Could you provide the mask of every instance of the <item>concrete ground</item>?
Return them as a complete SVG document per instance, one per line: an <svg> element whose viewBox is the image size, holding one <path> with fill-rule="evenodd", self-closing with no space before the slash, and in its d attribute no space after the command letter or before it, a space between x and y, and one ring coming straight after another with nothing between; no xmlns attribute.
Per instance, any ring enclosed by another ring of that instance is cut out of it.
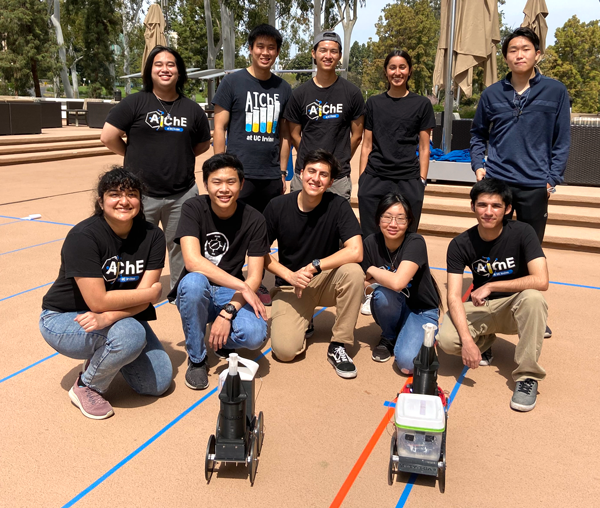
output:
<svg viewBox="0 0 600 508"><path fill-rule="evenodd" d="M508 407L514 384L511 378L516 336L498 337L492 367L468 370L461 382L462 360L440 353L439 385L455 395L449 412L446 493L441 495L433 478L406 476L392 486L386 485L392 423L386 423L388 409L384 403L393 399L406 381L389 363L379 365L371 360L371 350L378 342L380 332L370 316L359 316L352 353L359 375L355 380L340 379L325 359L334 315L330 308L315 317L316 332L300 359L284 365L271 356L268 342L260 352L242 352L243 357L260 358L256 408L265 413L266 433L255 484L251 487L244 468L227 466L217 472L208 486L204 479L204 459L208 436L214 432L219 405L214 388L225 363L210 353L210 388L202 393L190 390L184 384L186 356L177 308L160 304L153 327L173 361L175 377L171 390L161 398L137 397L119 377L106 395L115 409L115 416L102 422L86 419L70 402L67 394L82 364L54 353L37 330L41 299L58 273L61 244L70 226L92 214L92 189L99 173L122 158L107 156L0 168L0 407L2 436L0 446L0 507L49 506L147 506L314 507L334 506L355 507L432 506L459 507L597 506L600 490L599 447L596 428L600 412L595 396L599 358L593 314L600 304L600 257L596 254L546 249L552 283L546 295L554 337L545 341L540 361L549 375L540 385L537 408L528 414L514 412ZM441 290L445 292L445 255L449 238L426 237L431 265ZM18 220L35 212L43 215L39 221ZM267 274L266 285L271 287L274 278Z"/></svg>

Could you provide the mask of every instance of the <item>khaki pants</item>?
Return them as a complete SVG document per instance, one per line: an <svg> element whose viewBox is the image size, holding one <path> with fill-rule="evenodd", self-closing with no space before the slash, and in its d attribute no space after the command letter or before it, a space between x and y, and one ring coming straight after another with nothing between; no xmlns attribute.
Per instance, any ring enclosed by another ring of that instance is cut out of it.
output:
<svg viewBox="0 0 600 508"><path fill-rule="evenodd" d="M303 290L302 298L298 299L292 286L275 287L272 291L272 308L270 328L271 345L276 357L283 362L291 361L305 349L305 332L317 306L336 306L336 316L332 331L332 342L338 342L350 345L354 345L354 331L361 303L365 276L360 266L355 263L350 263L333 270L327 270L314 277L308 287Z"/></svg>
<svg viewBox="0 0 600 508"><path fill-rule="evenodd" d="M495 333L508 334L517 334L519 338L514 357L517 367L512 373L513 380L516 382L531 378L539 381L545 378L546 372L538 363L543 341L548 312L547 304L541 293L536 290L529 289L511 296L487 301L485 306L475 307L472 302L464 303L470 333L481 352L486 351L492 344L496 338ZM447 312L438 335L438 343L442 350L449 354L461 356L462 342Z"/></svg>

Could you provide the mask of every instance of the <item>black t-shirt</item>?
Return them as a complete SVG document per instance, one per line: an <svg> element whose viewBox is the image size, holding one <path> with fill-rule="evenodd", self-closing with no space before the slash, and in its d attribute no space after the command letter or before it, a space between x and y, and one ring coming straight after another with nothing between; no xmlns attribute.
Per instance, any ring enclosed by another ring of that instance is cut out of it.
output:
<svg viewBox="0 0 600 508"><path fill-rule="evenodd" d="M254 208L239 202L233 215L227 219L220 219L212 210L209 195L201 195L189 199L184 203L174 242L179 244L182 237L190 236L198 238L200 242L201 254L215 265L229 274L243 280L242 269L247 255L251 257L260 257L266 255L270 251L267 239L267 230L264 217ZM174 299L177 294L177 288L178 282L169 295L169 299ZM179 281L189 272L184 268Z"/></svg>
<svg viewBox="0 0 600 508"><path fill-rule="evenodd" d="M298 206L298 197L300 190L292 193L274 198L266 207L264 214L267 224L269 243L278 242L279 262L292 271L296 271L316 259L328 257L339 250L339 241L344 242L353 237L361 234L360 226L348 201L344 198L329 192L324 193L321 203L310 212L302 212ZM290 283L276 276L276 286L286 286Z"/></svg>
<svg viewBox="0 0 600 508"><path fill-rule="evenodd" d="M447 253L447 273L463 274L465 266L473 272L473 287L477 289L486 283L498 280L512 280L529 275L527 263L535 259L545 256L535 232L531 226L523 222L509 220L504 223L503 229L499 237L490 242L482 241L476 225L453 239L449 245ZM502 293L496 292L490 294L488 298L492 299L510 296L515 293Z"/></svg>
<svg viewBox="0 0 600 508"><path fill-rule="evenodd" d="M403 180L418 178L420 174L419 160L416 154L419 143L419 132L432 128L436 125L433 107L428 99L412 92L402 98L392 98L385 92L371 97L367 101L365 111L365 129L372 131L373 137L372 151L369 155L366 172L372 175L390 179Z"/></svg>
<svg viewBox="0 0 600 508"><path fill-rule="evenodd" d="M379 232L368 236L364 242L364 253L361 265L365 273L369 267L373 266L387 270L395 273L402 261L411 261L418 265L417 271L407 286L402 292L407 296L407 306L413 310L421 310L438 308L440 301L433 282L428 262L427 248L424 238L416 233L406 233L405 239L397 250L389 252L385 244L383 234Z"/></svg>
<svg viewBox="0 0 600 508"><path fill-rule="evenodd" d="M312 79L295 89L284 113L284 118L294 123L301 125L302 131L301 141L295 167L295 172L300 173L304 166L304 158L308 152L319 148L327 150L335 155L343 168L339 178L350 175L351 144L350 140L351 130L351 122L364 114L364 101L360 89L339 76L335 83L326 88L319 88Z"/></svg>
<svg viewBox="0 0 600 508"><path fill-rule="evenodd" d="M97 278L104 278L106 291L136 289L146 270L162 269L164 265L166 244L163 232L157 227L139 217L134 220L132 229L126 239L119 237L110 227L103 216L92 216L73 227L68 233L61 250L61 263L57 279L43 299L42 308L58 312L85 312L90 310L83 297L74 277ZM147 321L157 319L154 307L149 304L148 308L135 316L137 320Z"/></svg>
<svg viewBox="0 0 600 508"><path fill-rule="evenodd" d="M281 179L280 160L280 121L292 92L289 84L281 78L273 74L268 80L260 80L252 76L245 68L244 69L224 77L213 99L212 103L221 107L230 112L230 120L227 129L227 153L236 155L243 163L245 177L251 179Z"/></svg>
<svg viewBox="0 0 600 508"><path fill-rule="evenodd" d="M210 140L210 129L206 115L198 104L187 98L181 96L173 102L162 101L164 108L153 93L139 92L127 97L111 110L105 122L127 133L127 148L123 165L142 179L148 188L147 195L154 197L164 197L190 190L195 182L195 159L194 148L197 144Z"/></svg>

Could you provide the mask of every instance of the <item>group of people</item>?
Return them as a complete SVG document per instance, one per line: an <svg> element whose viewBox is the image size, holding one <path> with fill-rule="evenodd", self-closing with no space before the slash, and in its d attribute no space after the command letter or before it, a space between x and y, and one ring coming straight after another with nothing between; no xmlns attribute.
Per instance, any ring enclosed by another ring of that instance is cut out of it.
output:
<svg viewBox="0 0 600 508"><path fill-rule="evenodd" d="M392 51L383 64L389 90L364 102L359 89L334 73L342 54L341 38L333 31L317 35L312 52L317 75L293 91L287 83L270 71L283 44L280 32L268 25L259 25L249 34L250 67L225 76L214 97L214 154L201 166L205 194L199 195L194 173L195 157L209 149L211 134L205 111L183 95L186 74L184 62L174 49L158 46L149 54L143 71L144 91L126 97L108 116L100 139L113 151L124 156L124 165L100 175L93 215L71 229L62 247L59 277L43 299L40 330L45 340L60 353L85 363L68 395L88 418L105 419L114 411L103 395L118 372L137 393L158 396L167 391L172 381L172 362L148 323L157 317L153 306L162 296L160 276L168 250L170 269L169 301L179 308L188 359L185 384L198 391L208 387L207 345L222 359L238 348L259 349L270 336L274 358L289 363L306 350L306 341L314 332L313 315L317 306L336 307L327 358L341 378L355 378L357 369L346 348L353 345L358 313L372 314L382 333L371 357L381 363L394 357L399 371L409 375L423 339L422 324L439 322L443 299L429 268L426 242L417 232L427 180L430 133L435 124L431 101L408 90L413 61L405 51ZM506 39L502 49L512 74L484 91L473 127L473 167L479 180L470 193L477 225L452 240L448 249L448 310L438 334L438 346L448 353L462 356L464 364L472 368L491 363L495 333L519 334L511 408L526 412L535 406L538 382L546 375L538 361L546 327L547 307L541 293L549 284L539 227L529 225L532 195L542 181L547 198L561 180L566 165L563 85L540 75L534 66L539 56L539 42L533 32L521 28ZM351 207L350 160L361 144L359 191L360 224ZM474 287L469 302L461 302L464 268L472 270ZM284 194L290 147L298 151L290 193ZM535 149L519 136L520 128L535 132ZM262 283L266 269L276 277L270 292ZM507 221L515 208L520 222ZM269 321L264 305L272 307Z"/></svg>

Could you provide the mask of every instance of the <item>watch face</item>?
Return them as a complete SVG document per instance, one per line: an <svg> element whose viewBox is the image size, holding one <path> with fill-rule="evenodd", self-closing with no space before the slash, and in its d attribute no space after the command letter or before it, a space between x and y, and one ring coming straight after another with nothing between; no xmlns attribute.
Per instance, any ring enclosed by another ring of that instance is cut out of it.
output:
<svg viewBox="0 0 600 508"><path fill-rule="evenodd" d="M224 310L228 313L233 315L236 311L235 306L229 303L224 306Z"/></svg>

